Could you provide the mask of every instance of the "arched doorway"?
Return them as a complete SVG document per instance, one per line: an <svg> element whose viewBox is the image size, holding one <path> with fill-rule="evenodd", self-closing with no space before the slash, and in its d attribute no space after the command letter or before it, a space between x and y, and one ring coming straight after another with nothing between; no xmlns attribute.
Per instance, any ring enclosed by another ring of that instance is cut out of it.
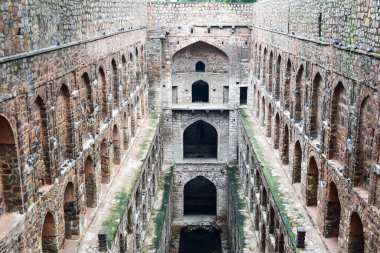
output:
<svg viewBox="0 0 380 253"><path fill-rule="evenodd" d="M202 176L198 176L185 184L183 193L184 195L184 215L216 215L217 197L217 193L215 185L209 180Z"/></svg>
<svg viewBox="0 0 380 253"><path fill-rule="evenodd" d="M106 140L104 139L101 144L101 149L100 147L101 153L100 151L101 159L101 183L109 183L110 179L110 169L109 154L107 146Z"/></svg>
<svg viewBox="0 0 380 253"><path fill-rule="evenodd" d="M282 146L281 153L281 160L284 165L287 165L289 162L289 132L288 127L286 124L285 127L283 134Z"/></svg>
<svg viewBox="0 0 380 253"><path fill-rule="evenodd" d="M105 75L105 73L102 67L100 67L99 70L98 74L99 86L101 97L101 115L103 122L105 122L108 116L108 92L106 80Z"/></svg>
<svg viewBox="0 0 380 253"><path fill-rule="evenodd" d="M113 161L115 165L119 165L121 161L121 154L120 147L119 134L117 125L114 125L113 130L113 151L114 157Z"/></svg>
<svg viewBox="0 0 380 253"><path fill-rule="evenodd" d="M212 125L201 120L195 122L186 128L183 135L183 150L184 158L217 158L218 144L218 136L217 131Z"/></svg>
<svg viewBox="0 0 380 253"><path fill-rule="evenodd" d="M277 101L278 100L280 96L281 78L281 55L278 55L276 66L276 81L274 91L274 97Z"/></svg>
<svg viewBox="0 0 380 253"><path fill-rule="evenodd" d="M310 136L315 139L319 139L320 131L321 120L321 116L319 110L320 104L322 104L322 96L319 96L319 91L321 84L322 79L320 74L318 72L313 79L312 88L311 104L310 117Z"/></svg>
<svg viewBox="0 0 380 253"><path fill-rule="evenodd" d="M294 107L294 119L297 124L303 120L303 95L304 68L303 65L301 65L296 76L296 87L294 95L295 102Z"/></svg>
<svg viewBox="0 0 380 253"><path fill-rule="evenodd" d="M42 252L45 253L54 253L59 251L59 245L58 238L56 230L56 225L54 217L52 213L48 211L45 217L42 229L42 242L41 240L42 246Z"/></svg>
<svg viewBox="0 0 380 253"><path fill-rule="evenodd" d="M306 193L306 202L307 206L317 206L318 188L319 174L318 170L318 166L314 157L311 157L309 163L308 169L307 172Z"/></svg>
<svg viewBox="0 0 380 253"><path fill-rule="evenodd" d="M345 157L344 156L346 144L346 125L348 113L347 96L346 91L342 83L340 81L335 88L333 94L331 104L331 123L330 144L329 158L340 162L344 161Z"/></svg>
<svg viewBox="0 0 380 253"><path fill-rule="evenodd" d="M341 213L341 207L339 199L338 192L336 186L334 182L330 183L326 213L325 223L324 230L324 236L327 238L335 237L338 238L339 236L339 232Z"/></svg>
<svg viewBox="0 0 380 253"><path fill-rule="evenodd" d="M355 212L351 214L350 223L350 227L349 234L348 247L347 252L350 253L363 253L364 251L364 235L362 222L360 216Z"/></svg>
<svg viewBox="0 0 380 253"><path fill-rule="evenodd" d="M87 207L96 207L96 180L95 175L93 162L92 157L88 156L85 162L85 178L86 198L86 203Z"/></svg>
<svg viewBox="0 0 380 253"><path fill-rule="evenodd" d="M18 162L17 149L15 139L12 128L8 120L4 117L0 115L0 167L1 171L0 190L0 207L6 212L13 212L18 211L22 209L21 187L20 183L21 183L19 170L18 166Z"/></svg>
<svg viewBox="0 0 380 253"><path fill-rule="evenodd" d="M266 137L271 137L272 127L272 106L270 102L268 105L267 117L266 122L267 120L266 127Z"/></svg>
<svg viewBox="0 0 380 253"><path fill-rule="evenodd" d="M301 181L301 175L302 157L302 149L299 141L298 140L295 144L294 151L293 172L293 183L300 183Z"/></svg>
<svg viewBox="0 0 380 253"><path fill-rule="evenodd" d="M112 68L112 82L113 90L112 88L113 103L114 109L117 109L119 104L119 83L118 79L119 79L118 71L116 62L113 58L111 62Z"/></svg>
<svg viewBox="0 0 380 253"><path fill-rule="evenodd" d="M38 139L41 144L39 152L42 157L43 162L42 169L39 169L40 173L39 172L38 178L42 185L48 184L48 185L52 183L52 178L50 162L49 146L48 123L46 105L40 96L38 96L35 101L37 108L38 113L37 114L36 121L39 129L37 136Z"/></svg>
<svg viewBox="0 0 380 253"><path fill-rule="evenodd" d="M289 110L290 106L290 91L291 75L292 77L291 70L291 63L290 59L288 59L286 67L285 76L285 82L283 94L284 97L283 102L284 108L285 110Z"/></svg>
<svg viewBox="0 0 380 253"><path fill-rule="evenodd" d="M127 114L128 113L124 112L123 123L123 142L124 150L127 150L129 146L129 140L128 123L128 119Z"/></svg>
<svg viewBox="0 0 380 253"><path fill-rule="evenodd" d="M273 144L274 142L273 146L274 144L274 149L278 149L279 147L280 135L279 137L280 133L280 120L278 112L275 117L274 135Z"/></svg>
<svg viewBox="0 0 380 253"><path fill-rule="evenodd" d="M79 236L79 212L76 200L76 196L74 187L73 183L69 182L66 187L64 195L64 209L65 231L65 238L68 239L77 239L77 236Z"/></svg>
<svg viewBox="0 0 380 253"><path fill-rule="evenodd" d="M371 190L370 183L370 178L372 162L372 152L373 147L376 124L376 120L373 113L375 110L374 101L370 97L363 100L360 111L359 124L357 139L356 164L355 168L351 175L352 182L354 183L354 186L363 186L369 191Z"/></svg>
<svg viewBox="0 0 380 253"><path fill-rule="evenodd" d="M60 119L58 128L60 144L62 148L62 156L65 159L72 157L73 151L73 138L72 119L71 102L70 92L68 88L65 84L62 84L57 100L57 104L56 106L57 110L57 114Z"/></svg>
<svg viewBox="0 0 380 253"><path fill-rule="evenodd" d="M198 81L192 84L192 102L209 102L209 87L208 83L201 80Z"/></svg>

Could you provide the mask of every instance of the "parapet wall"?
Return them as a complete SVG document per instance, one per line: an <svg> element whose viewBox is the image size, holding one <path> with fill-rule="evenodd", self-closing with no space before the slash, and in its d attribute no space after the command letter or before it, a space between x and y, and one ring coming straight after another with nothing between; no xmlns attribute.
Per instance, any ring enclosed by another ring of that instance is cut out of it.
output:
<svg viewBox="0 0 380 253"><path fill-rule="evenodd" d="M149 3L147 7L148 9L148 27L152 29L185 26L193 24L201 24L205 25L226 23L247 24L251 23L252 11L253 4L236 4L214 3Z"/></svg>
<svg viewBox="0 0 380 253"><path fill-rule="evenodd" d="M380 30L379 21L380 4L378 1L362 2L351 2L348 4L341 1L323 0L290 1L284 0L265 0L257 2L253 6L253 24L254 26L276 30L291 34L299 35L311 38L316 38L321 37L331 43L333 39L341 41L345 46L357 44L360 49L365 50L368 48L373 48L375 52L380 53L380 38L379 34Z"/></svg>
<svg viewBox="0 0 380 253"><path fill-rule="evenodd" d="M36 50L101 36L133 28L140 28L146 25L146 4L141 1L131 0L126 1L120 0L112 1L79 1L69 0L62 4L61 1L54 1L42 2L30 1L25 4L25 1L6 1L0 4L0 48L0 57L12 55L18 53Z"/></svg>

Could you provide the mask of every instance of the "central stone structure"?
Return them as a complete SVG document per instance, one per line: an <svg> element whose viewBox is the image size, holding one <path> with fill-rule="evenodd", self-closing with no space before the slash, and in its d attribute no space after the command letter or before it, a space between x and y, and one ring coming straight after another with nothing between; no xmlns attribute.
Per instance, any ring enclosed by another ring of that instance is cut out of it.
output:
<svg viewBox="0 0 380 253"><path fill-rule="evenodd" d="M106 2L68 0L63 3L7 1L0 4L0 143L0 252L114 252L127 253L280 252L380 252L380 137L379 126L380 44L378 15L380 8L378 1L340 4L329 0L297 1L265 0L250 4L202 3L152 3L118 0Z"/></svg>

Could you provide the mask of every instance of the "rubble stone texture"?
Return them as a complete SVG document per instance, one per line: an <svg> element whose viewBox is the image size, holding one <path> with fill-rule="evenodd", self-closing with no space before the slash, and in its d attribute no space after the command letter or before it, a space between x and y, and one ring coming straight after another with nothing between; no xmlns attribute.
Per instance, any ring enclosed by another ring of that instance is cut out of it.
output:
<svg viewBox="0 0 380 253"><path fill-rule="evenodd" d="M380 252L380 133L378 88L380 84L380 1L363 2L320 0L262 0L252 4L148 2L142 1L67 1L1 1L0 9L0 252L179 252L182 231L214 231L220 236L222 252L296 252L300 246L306 252Z"/></svg>

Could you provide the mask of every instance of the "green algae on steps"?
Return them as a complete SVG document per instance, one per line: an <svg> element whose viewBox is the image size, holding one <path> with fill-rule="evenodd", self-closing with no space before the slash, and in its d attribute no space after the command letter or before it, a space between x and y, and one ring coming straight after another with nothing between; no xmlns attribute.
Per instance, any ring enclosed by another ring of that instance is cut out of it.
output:
<svg viewBox="0 0 380 253"><path fill-rule="evenodd" d="M139 160L144 158L144 155L149 147L149 143L150 144L152 139L151 136L153 132L154 134L155 128L156 127L159 121L159 116L157 113L153 112L149 114L149 128L151 129L148 129L139 147L139 150L135 158Z"/></svg>
<svg viewBox="0 0 380 253"><path fill-rule="evenodd" d="M133 187L126 188L122 188L120 192L117 193L115 199L114 198L115 205L111 208L107 218L102 224L102 229L106 232L107 236L107 241L109 248L112 244L112 242L116 234L118 227L126 209L129 203L131 195L138 178L141 171L141 167L134 172L131 184L129 184Z"/></svg>
<svg viewBox="0 0 380 253"><path fill-rule="evenodd" d="M227 169L228 177L231 189L230 188L231 194L232 204L235 211L236 218L236 222L238 225L240 240L243 249L246 246L244 230L244 222L245 218L244 215L241 210L244 209L244 202L239 193L240 189L240 184L238 183L239 179L237 174L239 173L238 169L236 167L232 167Z"/></svg>
<svg viewBox="0 0 380 253"><path fill-rule="evenodd" d="M107 242L109 247L111 247L114 238L118 229L118 227L126 209L128 206L132 193L140 174L142 170L141 166L134 172L131 183L128 188L122 188L116 195L114 201L115 203L113 207L111 208L107 218L103 221L102 226L107 235ZM145 157L156 129L156 127L159 121L159 115L156 113L149 113L147 120L149 120L149 128L146 132L143 140L139 147L138 155L135 157L139 160Z"/></svg>
<svg viewBox="0 0 380 253"><path fill-rule="evenodd" d="M294 246L296 245L296 240L295 235L292 229L293 227L297 227L298 223L291 218L288 214L285 209L285 204L284 197L279 188L280 184L279 182L280 178L272 174L272 168L266 160L254 134L253 135L253 130L248 118L247 114L243 108L240 108L239 111L244 128L254 151L261 167L264 176L267 182L282 219L287 231L290 238Z"/></svg>

